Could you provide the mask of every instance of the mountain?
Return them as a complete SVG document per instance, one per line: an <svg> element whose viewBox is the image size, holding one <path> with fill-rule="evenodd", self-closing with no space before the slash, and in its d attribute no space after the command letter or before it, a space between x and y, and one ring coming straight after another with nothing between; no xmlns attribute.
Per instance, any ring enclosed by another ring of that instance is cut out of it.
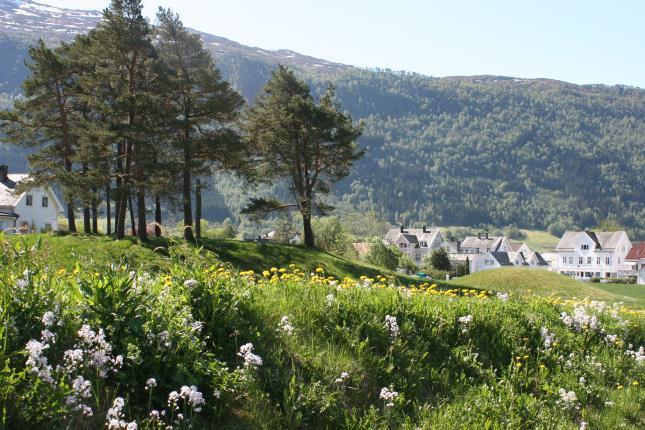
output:
<svg viewBox="0 0 645 430"><path fill-rule="evenodd" d="M277 64L282 63L294 68L319 95L330 82L335 85L341 105L366 126L360 144L368 149L365 157L337 188L337 200L362 210L374 209L389 221L411 222L445 225L511 224L560 232L563 228L594 226L607 217L615 217L628 228L633 238L645 237L645 90L627 86L577 85L546 79L524 79L496 76L473 76L437 78L411 73L363 69L310 57L286 50L271 51L243 45L221 37L199 32L224 75L250 103ZM23 63L27 45L40 37L53 44L90 29L100 18L100 12L59 9L29 1L0 0L0 47L3 53L0 76L0 106L8 107L26 73ZM235 179L220 175L210 200L210 216L216 218L236 214L243 203ZM0 158L24 165L24 152L0 146Z"/></svg>

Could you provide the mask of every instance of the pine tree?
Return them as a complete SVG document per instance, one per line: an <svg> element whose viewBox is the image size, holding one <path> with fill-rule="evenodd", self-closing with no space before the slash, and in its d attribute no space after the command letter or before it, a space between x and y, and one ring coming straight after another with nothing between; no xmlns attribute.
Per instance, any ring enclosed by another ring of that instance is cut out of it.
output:
<svg viewBox="0 0 645 430"><path fill-rule="evenodd" d="M273 199L253 199L244 212L258 215L291 208L299 210L303 219L304 243L308 246L314 246L314 237L311 222L314 212L324 213L331 208L320 201L319 197L329 193L333 184L349 174L352 164L365 153L357 147L356 141L361 134L361 128L353 124L350 116L340 111L340 107L334 100L334 91L331 86L317 104L313 98L307 85L295 77L294 73L280 65L273 73L254 106L248 108L245 113L243 125L249 153L248 158L252 164L250 180L265 181L286 180L295 200L289 204Z"/></svg>
<svg viewBox="0 0 645 430"><path fill-rule="evenodd" d="M16 100L13 111L0 113L1 130L11 142L39 148L36 152L29 157L30 165L30 180L28 186L45 186L56 182L61 185L67 206L67 218L70 232L76 232L74 191L75 177L73 162L74 153L77 149L77 138L75 130L79 120L73 109L76 99L76 72L69 58L70 46L64 43L54 50L47 47L40 39L35 46L28 48L31 62L27 64L30 74L22 85L25 98Z"/></svg>
<svg viewBox="0 0 645 430"><path fill-rule="evenodd" d="M221 79L220 71L215 67L211 56L204 48L198 35L188 33L177 15L168 10L160 9L157 16L159 23L158 31L159 37L158 48L160 56L171 71L169 100L175 113L170 132L178 152L177 163L182 173L182 198L184 218L184 236L186 240L194 241L192 201L193 176L208 173L211 166L216 163L225 168L235 167L242 153L238 134L231 124L238 118L240 108L244 102L241 96L231 88L229 84ZM200 216L196 220L199 224Z"/></svg>

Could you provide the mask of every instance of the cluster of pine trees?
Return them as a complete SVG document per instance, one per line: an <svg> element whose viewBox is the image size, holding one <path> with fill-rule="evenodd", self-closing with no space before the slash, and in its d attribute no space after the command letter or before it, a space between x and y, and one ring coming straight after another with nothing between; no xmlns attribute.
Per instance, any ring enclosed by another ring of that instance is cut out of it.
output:
<svg viewBox="0 0 645 430"><path fill-rule="evenodd" d="M281 203L274 199L254 201L247 212L257 214L294 208L301 212L305 229L305 244L314 245L311 216L319 206L315 196L329 192L332 183L346 176L353 161L363 154L354 144L361 132L334 101L331 87L317 104L306 85L283 66L276 70L255 104L243 111L244 99L224 80L198 36L187 31L177 15L169 10L159 9L157 26L151 26L143 16L141 0L113 0L95 29L55 48L48 47L42 40L30 49L29 75L22 85L25 96L14 103L14 109L0 114L1 129L13 143L38 148L30 157L30 181L22 187L59 185L63 192L70 232L76 232L76 206L83 207L83 228L86 233L97 233L99 207L106 207L107 232L120 239L125 236L128 211L133 235L144 241L147 237L147 202L154 200L155 235L161 235L161 200L180 196L184 220L184 238L189 241L200 235L201 184L199 177L210 173L214 167L234 171L253 183L286 179L294 198L292 203Z"/></svg>

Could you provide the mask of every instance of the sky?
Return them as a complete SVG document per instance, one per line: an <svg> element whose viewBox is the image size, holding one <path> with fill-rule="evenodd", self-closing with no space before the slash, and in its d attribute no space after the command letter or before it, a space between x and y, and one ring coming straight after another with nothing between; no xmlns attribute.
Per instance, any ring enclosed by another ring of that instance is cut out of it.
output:
<svg viewBox="0 0 645 430"><path fill-rule="evenodd" d="M489 74L528 78L549 78L582 84L622 84L645 88L645 1L641 0L441 0L178 0L144 1L144 13L153 20L158 6L168 7L178 13L186 26L248 45L268 49L287 49L331 61L363 67L375 67L409 71L434 76L477 75ZM35 0L60 7L101 10L109 4L109 0Z"/></svg>

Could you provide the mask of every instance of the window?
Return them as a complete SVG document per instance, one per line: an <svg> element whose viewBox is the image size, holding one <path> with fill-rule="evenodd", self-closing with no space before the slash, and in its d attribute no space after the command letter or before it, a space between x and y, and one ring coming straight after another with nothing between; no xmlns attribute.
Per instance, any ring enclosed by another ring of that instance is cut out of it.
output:
<svg viewBox="0 0 645 430"><path fill-rule="evenodd" d="M605 263L607 264L605 265L611 265L611 257L606 257Z"/></svg>
<svg viewBox="0 0 645 430"><path fill-rule="evenodd" d="M578 262L579 265L583 264L583 257L579 257Z"/></svg>
<svg viewBox="0 0 645 430"><path fill-rule="evenodd" d="M565 264L566 264L566 257L562 257L562 263Z"/></svg>
<svg viewBox="0 0 645 430"><path fill-rule="evenodd" d="M427 242L423 241L421 243L420 241L420 246L423 247L428 247Z"/></svg>
<svg viewBox="0 0 645 430"><path fill-rule="evenodd" d="M42 207L48 207L48 198L47 196L43 196L42 199Z"/></svg>
<svg viewBox="0 0 645 430"><path fill-rule="evenodd" d="M487 252L490 252L490 248L487 248Z"/></svg>
<svg viewBox="0 0 645 430"><path fill-rule="evenodd" d="M588 265L592 264L592 257L587 257L587 263Z"/></svg>
<svg viewBox="0 0 645 430"><path fill-rule="evenodd" d="M407 244L405 243L401 243L399 244L400 248L407 248Z"/></svg>
<svg viewBox="0 0 645 430"><path fill-rule="evenodd" d="M51 232L52 230L52 225L49 223L45 223L44 226L44 231L47 232Z"/></svg>
<svg viewBox="0 0 645 430"><path fill-rule="evenodd" d="M570 256L569 259L569 265L573 265L573 257Z"/></svg>
<svg viewBox="0 0 645 430"><path fill-rule="evenodd" d="M28 194L26 197L26 205L28 206L32 206L33 204L33 196Z"/></svg>
<svg viewBox="0 0 645 430"><path fill-rule="evenodd" d="M621 262L621 260L619 256L617 262L619 265Z"/></svg>
<svg viewBox="0 0 645 430"><path fill-rule="evenodd" d="M587 244L583 244L582 246L581 244L581 249L583 250L587 250L589 249L589 245Z"/></svg>
<svg viewBox="0 0 645 430"><path fill-rule="evenodd" d="M479 253L479 248L476 248L475 251L475 253Z"/></svg>
<svg viewBox="0 0 645 430"><path fill-rule="evenodd" d="M599 265L601 264L601 259L602 258L598 257L596 259L596 264Z"/></svg>

